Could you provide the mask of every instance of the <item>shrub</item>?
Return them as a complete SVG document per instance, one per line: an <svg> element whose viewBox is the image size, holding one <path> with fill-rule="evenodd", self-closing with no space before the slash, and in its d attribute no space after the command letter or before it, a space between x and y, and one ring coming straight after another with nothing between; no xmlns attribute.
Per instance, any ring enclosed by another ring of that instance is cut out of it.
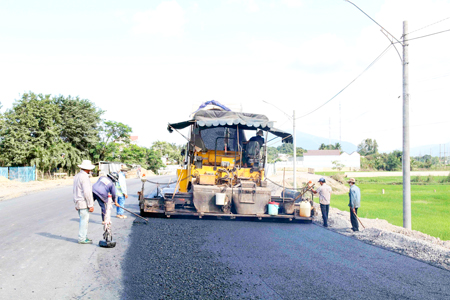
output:
<svg viewBox="0 0 450 300"><path fill-rule="evenodd" d="M332 174L331 178L343 184L345 183L345 175L341 173L337 173L333 175Z"/></svg>

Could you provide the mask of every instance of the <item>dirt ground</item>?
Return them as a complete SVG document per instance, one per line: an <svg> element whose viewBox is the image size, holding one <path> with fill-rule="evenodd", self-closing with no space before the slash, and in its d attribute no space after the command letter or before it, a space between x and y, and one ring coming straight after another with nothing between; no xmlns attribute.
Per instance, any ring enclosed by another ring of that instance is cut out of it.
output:
<svg viewBox="0 0 450 300"><path fill-rule="evenodd" d="M329 225L328 229L336 232L388 250L420 260L444 269L450 270L450 241L443 241L439 239L414 230L408 230L401 227L390 224L385 220L360 218L365 227L360 226L360 232L351 232L350 215L349 211L341 211L332 207L332 200L329 215ZM47 180L24 183L9 180L4 177L0 177L0 201L54 188L60 186L69 185L73 185L73 178L52 180ZM271 188L273 195L280 195L283 184L283 177L281 173L270 177L269 187ZM327 182L332 188L334 193L347 193L349 187L326 177ZM323 176L305 173L299 173L297 179L299 183L303 183L311 181L317 185L317 181ZM322 225L322 218L319 206L315 201L316 214L314 217L314 223ZM293 182L291 177L286 174L285 182ZM96 182L97 178L93 177L91 181ZM289 183L284 186L290 187Z"/></svg>
<svg viewBox="0 0 450 300"><path fill-rule="evenodd" d="M329 215L329 225L328 229L344 235L352 237L373 245L378 246L403 255L406 255L444 269L450 270L450 241L443 241L438 238L433 237L418 231L405 229L405 228L393 225L382 219L372 219L360 218L365 228L360 224L360 232L354 232L351 230L350 215L350 211L341 211L337 208L333 208L332 197ZM268 183L273 195L280 195L282 190L283 180L283 174L278 174L268 178L273 181ZM323 176L305 173L297 173L298 189L304 183L310 181L318 185L318 180ZM348 193L348 186L340 183L328 177L325 177L327 182L332 188L334 194L341 193ZM314 217L314 224L323 225L318 198L314 198L314 203L316 214ZM293 182L292 177L286 173L285 182ZM291 185L285 183L286 187Z"/></svg>

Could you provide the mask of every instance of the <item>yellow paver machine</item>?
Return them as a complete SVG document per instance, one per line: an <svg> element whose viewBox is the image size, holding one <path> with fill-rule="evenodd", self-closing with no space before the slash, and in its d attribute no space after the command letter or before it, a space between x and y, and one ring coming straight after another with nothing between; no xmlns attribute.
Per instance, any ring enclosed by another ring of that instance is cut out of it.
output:
<svg viewBox="0 0 450 300"><path fill-rule="evenodd" d="M182 153L184 160L183 166L177 170L177 180L169 187L164 187L160 184L146 196L145 184L153 181L143 178L143 186L139 195L141 214L153 214L164 215L168 217L178 215L189 215L201 218L205 216L226 217L233 219L237 217L266 218L278 218L291 220L312 220L311 205L308 200L309 208L302 207L302 203L296 203L298 193L285 193L284 197L271 195L271 190L265 177L265 168L267 156L267 143L269 137L273 139L281 138L283 143L292 143L292 134L273 128L273 124L265 115L236 112L221 108L212 110L201 109L194 113L191 119L183 122L168 124L168 131L171 132L189 128L187 147ZM244 134L250 131L254 136L248 140Z"/></svg>

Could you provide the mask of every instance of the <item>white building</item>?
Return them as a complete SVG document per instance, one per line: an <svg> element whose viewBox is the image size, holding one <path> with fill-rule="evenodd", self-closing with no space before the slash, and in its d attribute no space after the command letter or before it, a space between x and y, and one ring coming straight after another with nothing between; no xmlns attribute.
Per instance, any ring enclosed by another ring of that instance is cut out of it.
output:
<svg viewBox="0 0 450 300"><path fill-rule="evenodd" d="M336 161L341 164L346 168L360 169L360 154L356 152L349 154L345 152L341 154L340 150L309 150L305 153L303 153L303 167L312 168L334 168L333 161Z"/></svg>

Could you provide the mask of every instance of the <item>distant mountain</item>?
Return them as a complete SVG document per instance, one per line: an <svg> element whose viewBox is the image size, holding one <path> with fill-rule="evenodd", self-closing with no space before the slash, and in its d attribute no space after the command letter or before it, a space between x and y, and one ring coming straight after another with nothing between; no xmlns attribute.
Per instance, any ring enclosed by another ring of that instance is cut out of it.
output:
<svg viewBox="0 0 450 300"><path fill-rule="evenodd" d="M328 145L330 140L327 138L316 136L302 132L296 131L296 141L297 147L301 147L307 150L318 150L322 143ZM357 150L357 146L352 143L344 141L340 141L335 139L331 139L331 145L340 142L342 150L350 154Z"/></svg>
<svg viewBox="0 0 450 300"><path fill-rule="evenodd" d="M410 149L410 156L423 156L427 154L435 157L444 156L444 150L446 156L450 156L450 143L446 143L445 146L445 150L444 148L444 144L438 145L440 144L428 145L421 146L415 147Z"/></svg>

